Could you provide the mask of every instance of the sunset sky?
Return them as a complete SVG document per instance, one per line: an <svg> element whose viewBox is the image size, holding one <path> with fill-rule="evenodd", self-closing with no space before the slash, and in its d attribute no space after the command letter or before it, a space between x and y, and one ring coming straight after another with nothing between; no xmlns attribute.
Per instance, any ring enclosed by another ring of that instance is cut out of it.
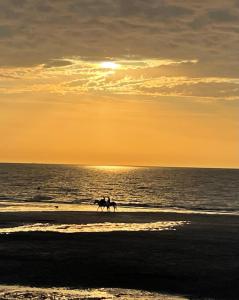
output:
<svg viewBox="0 0 239 300"><path fill-rule="evenodd" d="M0 162L26 162L71 163L97 165L148 165L173 166L239 167L239 0L223 0L191 1L173 0L0 0Z"/></svg>

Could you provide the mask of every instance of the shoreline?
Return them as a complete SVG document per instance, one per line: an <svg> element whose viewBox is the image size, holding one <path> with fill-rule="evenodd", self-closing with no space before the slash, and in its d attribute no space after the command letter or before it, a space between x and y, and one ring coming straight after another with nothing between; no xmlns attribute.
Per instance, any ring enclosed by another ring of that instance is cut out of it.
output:
<svg viewBox="0 0 239 300"><path fill-rule="evenodd" d="M180 295L189 295L194 298L199 297L210 297L214 299L237 299L239 292L238 282L239 270L238 252L239 246L239 216L166 213L127 212L107 213L56 211L46 212L28 212L0 213L0 227L21 223L50 222L54 224L91 224L103 222L118 223L140 223L162 221L189 221L187 225L178 227L174 230L132 232L128 231L102 232L86 232L69 234L53 232L25 232L6 234L1 234L0 261L0 283L33 286L60 286L94 288L125 288L145 290Z"/></svg>
<svg viewBox="0 0 239 300"><path fill-rule="evenodd" d="M221 225L230 223L234 220L239 223L239 215L219 214L186 213L171 211L141 211L131 210L112 212L103 211L77 210L76 211L70 210L55 210L23 211L0 211L0 226L11 222L16 223L23 223L28 222L32 223L36 221L49 222L56 224L61 224L65 223L70 224L87 224L105 222L109 222L118 223L116 222L135 223L153 222L160 221L188 221L195 224L201 224L211 223L211 220Z"/></svg>
<svg viewBox="0 0 239 300"><path fill-rule="evenodd" d="M54 202L39 202L21 201L17 202L11 201L0 201L0 213L21 212L48 212L60 211L73 212L90 212L92 213L97 212L97 207L92 204L86 204ZM202 215L206 215L239 216L239 210L231 211L227 211L223 210L219 211L205 210L195 210L175 208L147 207L149 206L126 206L119 204L116 211L117 213L121 212L134 213L132 212L161 213L166 213Z"/></svg>

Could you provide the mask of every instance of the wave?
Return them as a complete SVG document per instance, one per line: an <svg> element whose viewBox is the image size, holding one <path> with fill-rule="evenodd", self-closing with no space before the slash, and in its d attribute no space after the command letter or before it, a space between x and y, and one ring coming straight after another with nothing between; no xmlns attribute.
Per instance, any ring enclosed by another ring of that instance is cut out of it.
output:
<svg viewBox="0 0 239 300"><path fill-rule="evenodd" d="M192 206L188 205L186 206L180 205L174 206L176 205L163 205L152 203L153 204L148 203L148 204L136 202L120 202L119 205L126 207L144 208L159 209L165 210L169 209L173 211L191 211L196 212L215 213L239 213L239 209L235 208L230 208L220 207L216 208L197 206Z"/></svg>
<svg viewBox="0 0 239 300"><path fill-rule="evenodd" d="M190 211L196 213L215 213L235 214L239 214L239 207L230 207L222 206L214 207L207 205L203 205L199 206L195 205L192 205L193 203L186 202L185 205L166 204L164 203L162 204L148 201L147 204L145 200L137 200L133 201L125 200L127 201L114 199L120 208L121 207L141 209L153 209L168 210L178 212L186 212ZM0 202L5 203L11 202L18 203L27 203L31 202L38 203L53 203L57 205L65 204L80 205L87 205L92 204L96 197L72 198L65 197L61 198L57 197L57 195L41 194L40 193L33 196L27 198L22 195L16 195L16 196L1 194L0 197Z"/></svg>
<svg viewBox="0 0 239 300"><path fill-rule="evenodd" d="M54 198L54 197L47 195L42 194L38 194L32 197L32 201L42 201L53 200Z"/></svg>
<svg viewBox="0 0 239 300"><path fill-rule="evenodd" d="M4 195L0 195L0 201L7 200L14 200L14 198L9 196Z"/></svg>

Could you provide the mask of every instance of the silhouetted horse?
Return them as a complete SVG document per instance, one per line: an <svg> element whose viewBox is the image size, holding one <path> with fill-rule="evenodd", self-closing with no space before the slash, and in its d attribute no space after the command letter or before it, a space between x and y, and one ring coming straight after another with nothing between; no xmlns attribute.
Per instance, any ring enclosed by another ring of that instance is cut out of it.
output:
<svg viewBox="0 0 239 300"><path fill-rule="evenodd" d="M107 210L110 211L110 210L111 205L114 209L114 211L115 213L115 209L117 208L117 206L116 202L111 201L109 196L108 198L107 196L107 202L106 200L107 206ZM104 198L105 200L105 197Z"/></svg>
<svg viewBox="0 0 239 300"><path fill-rule="evenodd" d="M100 207L102 212L106 206L108 210L108 207L107 202L104 198L100 200L95 200L94 203L95 204L99 205L98 206L97 211L98 211Z"/></svg>
<svg viewBox="0 0 239 300"><path fill-rule="evenodd" d="M114 202L106 201L104 197L103 199L93 201L95 202L93 203L98 205L97 211L98 211L100 207L102 212L106 206L107 210L107 211L111 211L110 210L111 205L114 209L114 211L116 210L117 206L116 202Z"/></svg>
<svg viewBox="0 0 239 300"><path fill-rule="evenodd" d="M107 205L107 210L110 210L110 206L112 206L114 209L114 213L117 208L117 203L113 201L111 203L110 201Z"/></svg>

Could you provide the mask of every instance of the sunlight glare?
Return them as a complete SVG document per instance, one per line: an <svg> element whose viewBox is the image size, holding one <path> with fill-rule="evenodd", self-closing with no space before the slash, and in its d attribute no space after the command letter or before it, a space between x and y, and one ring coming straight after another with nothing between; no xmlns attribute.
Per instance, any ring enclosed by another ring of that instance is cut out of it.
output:
<svg viewBox="0 0 239 300"><path fill-rule="evenodd" d="M104 61L106 62L102 62L100 65L102 68L107 69L115 69L119 68L120 65L114 62L109 61Z"/></svg>
<svg viewBox="0 0 239 300"><path fill-rule="evenodd" d="M136 169L136 167L126 166L88 166L88 168L89 168L105 172L116 172L114 173L119 172L119 173L122 172L128 172L132 170Z"/></svg>

